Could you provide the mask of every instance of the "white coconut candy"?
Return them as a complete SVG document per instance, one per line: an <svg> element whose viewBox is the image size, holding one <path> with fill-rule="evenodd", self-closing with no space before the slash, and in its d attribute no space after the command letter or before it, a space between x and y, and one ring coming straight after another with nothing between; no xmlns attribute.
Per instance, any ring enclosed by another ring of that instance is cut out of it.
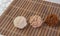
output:
<svg viewBox="0 0 60 36"><path fill-rule="evenodd" d="M26 18L22 16L17 16L19 17L16 17L13 23L14 23L14 26L20 29L24 29L22 28L26 27L27 23Z"/></svg>

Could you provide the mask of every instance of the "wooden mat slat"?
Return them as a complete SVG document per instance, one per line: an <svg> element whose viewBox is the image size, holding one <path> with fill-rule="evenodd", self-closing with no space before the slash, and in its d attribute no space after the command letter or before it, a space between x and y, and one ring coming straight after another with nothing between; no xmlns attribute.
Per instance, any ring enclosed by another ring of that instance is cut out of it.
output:
<svg viewBox="0 0 60 36"><path fill-rule="evenodd" d="M44 21L46 17L46 16L51 14L54 13L58 15L60 19L60 5L59 4L55 4L50 2L47 2L39 0L14 0L11 4L3 14L0 19L0 30L1 34L8 36L59 36L60 35L60 31L58 29L60 28L56 27L50 27L46 25L41 26L43 27L38 28L34 28L30 26L28 21L30 17L31 16L37 14L35 15L40 15ZM27 18L28 26L26 27L22 30L15 27L14 27L13 23L14 19L18 16L23 16ZM45 24L45 23L44 22L44 24Z"/></svg>

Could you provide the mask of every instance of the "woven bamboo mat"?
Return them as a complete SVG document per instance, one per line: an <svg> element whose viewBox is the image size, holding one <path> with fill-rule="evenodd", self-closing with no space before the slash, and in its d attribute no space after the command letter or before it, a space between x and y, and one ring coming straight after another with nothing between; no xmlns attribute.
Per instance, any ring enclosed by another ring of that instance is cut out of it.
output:
<svg viewBox="0 0 60 36"><path fill-rule="evenodd" d="M28 19L27 20L29 19L30 16L37 14L35 15L40 15L43 19L44 21L46 17L46 16L53 13L58 15L60 19L60 5L55 3L48 2L39 0L14 0L3 14L0 18L0 33L7 36L60 36L60 33L59 26L55 27L50 27L46 25L44 24L46 23L42 23L45 25L43 25L39 28L34 28L30 26L28 20L27 22L28 22L28 26L23 29L22 30L15 27L14 28L13 22L15 17L16 18L18 16L24 16ZM60 24L60 23L59 22L59 24Z"/></svg>

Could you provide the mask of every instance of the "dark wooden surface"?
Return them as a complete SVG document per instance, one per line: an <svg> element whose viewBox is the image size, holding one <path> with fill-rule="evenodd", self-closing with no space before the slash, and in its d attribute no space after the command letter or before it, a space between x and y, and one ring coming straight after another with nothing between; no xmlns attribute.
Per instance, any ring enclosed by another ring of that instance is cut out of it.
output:
<svg viewBox="0 0 60 36"><path fill-rule="evenodd" d="M30 26L28 21L30 17L30 16L34 15L38 15L42 17L43 20L45 20L46 16L54 13L55 14L57 14L60 20L60 5L55 3L48 2L39 0L14 0L7 9L2 15L0 18L0 33L7 36L59 36L60 34L60 29L59 31L60 27L60 26L52 27L47 26L44 22L43 24L45 25L43 25L39 28L34 28ZM18 16L25 16L27 18L28 26L23 29L22 30L15 27L14 28L13 22L15 17L17 17ZM60 23L59 22L59 24L60 24Z"/></svg>

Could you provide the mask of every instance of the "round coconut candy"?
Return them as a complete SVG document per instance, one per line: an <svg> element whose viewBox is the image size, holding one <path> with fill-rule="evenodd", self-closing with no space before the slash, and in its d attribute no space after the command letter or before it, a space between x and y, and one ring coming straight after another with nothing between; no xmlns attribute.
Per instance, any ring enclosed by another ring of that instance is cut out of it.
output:
<svg viewBox="0 0 60 36"><path fill-rule="evenodd" d="M24 29L22 28L26 27L27 23L26 18L22 16L17 16L19 17L16 17L13 23L14 23L14 26L20 29Z"/></svg>
<svg viewBox="0 0 60 36"><path fill-rule="evenodd" d="M59 20L57 16L58 15L52 14L50 15L48 15L45 22L48 24L46 25L52 26L56 26L57 25Z"/></svg>
<svg viewBox="0 0 60 36"><path fill-rule="evenodd" d="M42 25L43 21L41 17L37 15L33 16L31 16L29 20L30 25L35 28L38 27L40 27Z"/></svg>

